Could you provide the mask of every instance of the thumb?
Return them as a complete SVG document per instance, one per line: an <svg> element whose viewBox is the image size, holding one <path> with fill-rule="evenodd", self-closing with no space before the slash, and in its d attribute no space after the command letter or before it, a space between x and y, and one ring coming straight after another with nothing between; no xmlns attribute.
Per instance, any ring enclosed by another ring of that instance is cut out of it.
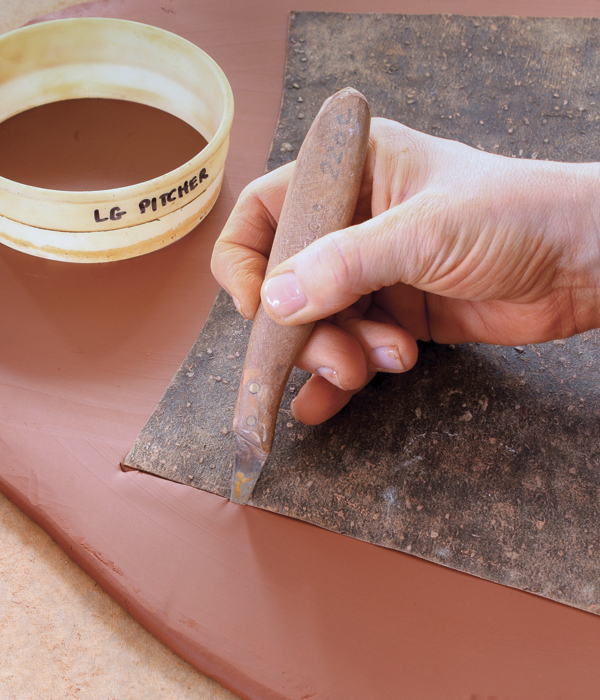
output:
<svg viewBox="0 0 600 700"><path fill-rule="evenodd" d="M306 323L325 318L350 306L362 296L400 281L406 281L407 271L416 266L411 259L418 249L411 231L415 227L402 216L405 205L401 204L362 224L325 235L273 269L267 276L261 290L262 302L266 312L275 320L286 325Z"/></svg>

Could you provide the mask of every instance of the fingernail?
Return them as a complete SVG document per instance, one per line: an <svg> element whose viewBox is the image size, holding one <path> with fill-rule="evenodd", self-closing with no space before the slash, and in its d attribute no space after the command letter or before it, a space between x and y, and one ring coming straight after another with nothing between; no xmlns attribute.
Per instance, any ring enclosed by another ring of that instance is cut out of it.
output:
<svg viewBox="0 0 600 700"><path fill-rule="evenodd" d="M323 377L336 386L341 389L343 389L342 385L341 385L336 371L330 368L326 367L320 367L315 370L315 374L317 374Z"/></svg>
<svg viewBox="0 0 600 700"><path fill-rule="evenodd" d="M299 284L295 274L292 272L286 272L267 281L264 286L264 297L266 302L275 315L281 318L284 318L296 312L304 307L307 301L306 295Z"/></svg>
<svg viewBox="0 0 600 700"><path fill-rule="evenodd" d="M242 316L244 318L249 320L253 319L245 313L242 307L240 302L236 297L232 296L232 299L237 310Z"/></svg>
<svg viewBox="0 0 600 700"><path fill-rule="evenodd" d="M401 372L405 369L400 357L400 356L397 346L387 346L373 349L369 354L369 359L373 366L383 371L394 372Z"/></svg>
<svg viewBox="0 0 600 700"><path fill-rule="evenodd" d="M231 297L236 308L238 312L242 315L244 315L242 309L241 310L241 305L239 301L235 296L231 295Z"/></svg>

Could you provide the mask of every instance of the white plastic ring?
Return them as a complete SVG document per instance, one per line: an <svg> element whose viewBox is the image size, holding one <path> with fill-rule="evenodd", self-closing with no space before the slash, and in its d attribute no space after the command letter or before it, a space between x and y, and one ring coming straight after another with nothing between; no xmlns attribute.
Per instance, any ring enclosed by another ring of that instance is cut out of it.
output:
<svg viewBox="0 0 600 700"><path fill-rule="evenodd" d="M0 177L0 241L14 248L46 258L84 262L95 262L123 259L155 250L185 235L210 211L220 191L233 113L233 97L229 83L219 66L200 48L176 35L148 25L123 20L84 18L52 21L19 29L0 38L0 122L30 108L61 100L80 98L106 98L133 101L163 110L180 118L200 132L208 142L205 148L182 166L151 180L126 187L95 191L67 191L38 188Z"/></svg>

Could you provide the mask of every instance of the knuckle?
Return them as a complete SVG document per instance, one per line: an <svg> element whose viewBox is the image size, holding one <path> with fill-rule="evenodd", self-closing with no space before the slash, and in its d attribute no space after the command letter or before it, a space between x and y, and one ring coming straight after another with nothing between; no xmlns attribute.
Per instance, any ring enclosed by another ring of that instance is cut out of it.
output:
<svg viewBox="0 0 600 700"><path fill-rule="evenodd" d="M335 285L338 290L345 292L351 289L355 290L357 283L360 287L363 274L363 269L359 245L352 231L346 230L343 236L336 233L330 234L326 239L326 245L321 246L319 258L319 266L323 269L323 273L332 278Z"/></svg>

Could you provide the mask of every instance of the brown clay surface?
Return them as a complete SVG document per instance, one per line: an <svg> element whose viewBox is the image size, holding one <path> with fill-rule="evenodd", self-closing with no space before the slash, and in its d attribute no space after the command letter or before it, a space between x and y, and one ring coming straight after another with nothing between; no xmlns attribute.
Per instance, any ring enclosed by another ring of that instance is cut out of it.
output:
<svg viewBox="0 0 600 700"><path fill-rule="evenodd" d="M0 176L25 184L43 188L78 191L110 189L132 185L157 177L184 164L203 149L207 142L195 129L176 117L156 108L121 100L88 98L67 100L40 106L17 115L0 124Z"/></svg>
<svg viewBox="0 0 600 700"><path fill-rule="evenodd" d="M38 526L5 497L0 496L0 637L4 654L0 657L0 697L4 700L31 700L35 698L58 700L78 698L110 700L233 700L237 697L197 671L145 630L112 599Z"/></svg>
<svg viewBox="0 0 600 700"><path fill-rule="evenodd" d="M279 108L284 64L288 1L198 3L193 0L107 0L62 14L117 16L156 24L195 41L218 61L232 82L237 105L225 185L214 211L198 230L172 247L143 258L105 265L80 267L34 259L6 248L0 250L1 459L0 484L3 491L47 530L110 594L171 648L245 698L427 700L597 699L600 682L600 625L597 617L400 554L345 538L284 517L234 505L221 498L138 472L122 473L118 466L201 328L217 289L207 267L212 244L243 185L263 171ZM331 2L321 2L319 10L481 13L479 2ZM598 10L595 2L513 2L487 2L487 14L555 14L593 16ZM298 1L293 9L311 9Z"/></svg>

